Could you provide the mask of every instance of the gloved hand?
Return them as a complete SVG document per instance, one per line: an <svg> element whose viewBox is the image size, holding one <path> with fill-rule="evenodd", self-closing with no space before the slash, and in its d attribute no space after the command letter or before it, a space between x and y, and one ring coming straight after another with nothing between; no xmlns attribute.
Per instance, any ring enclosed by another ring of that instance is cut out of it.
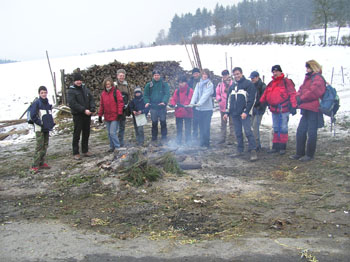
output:
<svg viewBox="0 0 350 262"><path fill-rule="evenodd" d="M175 108L175 106L170 104L168 106L171 108Z"/></svg>
<svg viewBox="0 0 350 262"><path fill-rule="evenodd" d="M290 111L290 113L294 116L296 113L296 108L291 108Z"/></svg>
<svg viewBox="0 0 350 262"><path fill-rule="evenodd" d="M102 118L102 116L99 116L98 118L98 122L101 123L103 123Z"/></svg>

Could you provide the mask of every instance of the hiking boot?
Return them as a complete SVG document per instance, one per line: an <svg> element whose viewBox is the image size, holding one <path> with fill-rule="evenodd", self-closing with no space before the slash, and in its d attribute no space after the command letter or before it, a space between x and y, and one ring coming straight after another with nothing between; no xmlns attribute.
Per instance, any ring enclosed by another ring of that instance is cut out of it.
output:
<svg viewBox="0 0 350 262"><path fill-rule="evenodd" d="M293 160L298 160L303 157L303 156L295 154L296 155L292 155L288 157Z"/></svg>
<svg viewBox="0 0 350 262"><path fill-rule="evenodd" d="M50 166L46 163L44 163L44 164L39 166L40 169L49 169L52 167Z"/></svg>
<svg viewBox="0 0 350 262"><path fill-rule="evenodd" d="M76 160L81 160L81 158L80 154L77 154L73 156L73 159Z"/></svg>
<svg viewBox="0 0 350 262"><path fill-rule="evenodd" d="M307 162L312 160L314 158L306 155L304 156L300 158L299 157L299 161L303 162Z"/></svg>
<svg viewBox="0 0 350 262"><path fill-rule="evenodd" d="M287 151L283 149L279 151L279 153L280 155L284 155L286 152Z"/></svg>
<svg viewBox="0 0 350 262"><path fill-rule="evenodd" d="M271 154L279 152L280 151L274 148L269 150L268 149L267 153Z"/></svg>
<svg viewBox="0 0 350 262"><path fill-rule="evenodd" d="M258 160L257 154L256 150L252 150L250 153L250 161L253 161L251 162Z"/></svg>
<svg viewBox="0 0 350 262"><path fill-rule="evenodd" d="M93 155L93 153L89 152L83 153L83 156L86 157L92 157Z"/></svg>
<svg viewBox="0 0 350 262"><path fill-rule="evenodd" d="M39 167L31 167L30 170L31 173L34 174L39 172Z"/></svg>
<svg viewBox="0 0 350 262"><path fill-rule="evenodd" d="M114 152L115 149L110 148L107 152L107 153L111 153Z"/></svg>

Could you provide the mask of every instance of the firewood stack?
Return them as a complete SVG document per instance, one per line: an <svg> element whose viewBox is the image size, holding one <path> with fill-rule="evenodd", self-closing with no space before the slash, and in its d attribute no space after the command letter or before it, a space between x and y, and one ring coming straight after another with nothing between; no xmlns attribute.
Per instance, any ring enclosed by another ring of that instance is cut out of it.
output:
<svg viewBox="0 0 350 262"><path fill-rule="evenodd" d="M99 101L100 95L103 90L102 83L105 77L111 77L116 82L116 74L117 70L122 68L126 70L126 80L131 88L139 86L143 89L146 84L152 79L152 71L157 68L161 73L162 78L170 85L171 95L177 86L178 88L178 80L182 75L186 75L189 80L191 76L191 71L186 71L180 66L178 62L171 61L148 63L143 62L123 64L115 60L114 62L106 65L93 65L85 70L75 69L72 74L65 74L65 85L66 89L73 84L73 73L80 72L83 78L84 83L91 91L95 99L97 105L99 105ZM215 85L220 81L220 77L216 76L213 76L213 81Z"/></svg>

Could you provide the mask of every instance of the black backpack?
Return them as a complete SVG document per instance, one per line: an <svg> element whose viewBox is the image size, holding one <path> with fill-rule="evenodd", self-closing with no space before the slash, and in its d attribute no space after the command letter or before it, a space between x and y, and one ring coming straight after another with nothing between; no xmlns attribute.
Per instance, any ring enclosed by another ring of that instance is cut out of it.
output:
<svg viewBox="0 0 350 262"><path fill-rule="evenodd" d="M129 95L125 93L121 93L122 95L123 100L124 104L123 113L125 113L126 116L130 116L131 114L131 112L129 104ZM117 93L117 87L115 87L113 94L115 102L116 102L117 105L118 103L117 96L116 91Z"/></svg>

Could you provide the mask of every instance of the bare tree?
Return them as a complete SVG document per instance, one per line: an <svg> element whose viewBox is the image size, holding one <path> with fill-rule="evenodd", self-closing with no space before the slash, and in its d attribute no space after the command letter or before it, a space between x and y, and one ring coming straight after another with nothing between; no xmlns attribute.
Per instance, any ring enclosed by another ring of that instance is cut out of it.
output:
<svg viewBox="0 0 350 262"><path fill-rule="evenodd" d="M322 24L324 27L324 41L323 46L326 46L327 42L327 31L328 23L332 20L334 13L333 14L334 9L333 8L334 0L313 0L315 5L314 17L317 24Z"/></svg>

